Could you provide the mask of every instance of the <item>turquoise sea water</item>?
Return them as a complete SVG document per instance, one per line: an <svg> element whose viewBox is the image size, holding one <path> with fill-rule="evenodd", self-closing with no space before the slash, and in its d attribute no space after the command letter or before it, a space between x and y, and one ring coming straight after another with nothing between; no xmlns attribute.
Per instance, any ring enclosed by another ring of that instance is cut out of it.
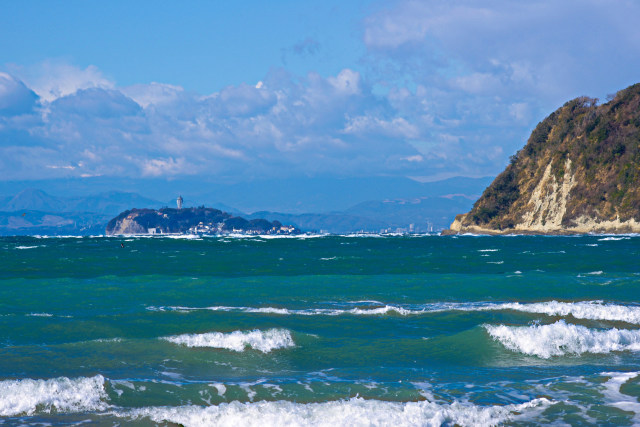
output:
<svg viewBox="0 0 640 427"><path fill-rule="evenodd" d="M90 421L102 425L253 425L468 425L593 424L632 425L640 422L640 236L533 237L411 236L399 237L328 236L287 238L0 238L0 424L63 425Z"/></svg>

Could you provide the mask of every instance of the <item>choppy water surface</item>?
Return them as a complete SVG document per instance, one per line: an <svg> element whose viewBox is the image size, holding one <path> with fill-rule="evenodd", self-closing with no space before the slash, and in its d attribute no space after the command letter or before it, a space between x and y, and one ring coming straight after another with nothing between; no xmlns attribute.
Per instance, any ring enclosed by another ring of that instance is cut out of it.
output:
<svg viewBox="0 0 640 427"><path fill-rule="evenodd" d="M188 426L219 424L242 425L302 424L317 425L521 425L557 423L633 425L640 420L640 236L533 237L393 237L329 236L289 238L2 238L0 244L0 424L66 424L92 421L105 425L145 425L177 423Z"/></svg>

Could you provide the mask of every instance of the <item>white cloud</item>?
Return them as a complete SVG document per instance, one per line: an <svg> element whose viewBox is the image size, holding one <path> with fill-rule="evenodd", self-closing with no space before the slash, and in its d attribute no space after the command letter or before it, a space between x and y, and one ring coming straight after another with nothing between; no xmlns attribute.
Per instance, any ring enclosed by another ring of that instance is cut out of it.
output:
<svg viewBox="0 0 640 427"><path fill-rule="evenodd" d="M72 94L81 89L96 88L110 89L116 86L112 81L106 78L96 66L90 65L83 69L60 61L46 61L30 67L25 67L11 66L9 70L23 81L45 101L50 102L61 97Z"/></svg>
<svg viewBox="0 0 640 427"><path fill-rule="evenodd" d="M418 128L403 118L395 118L391 120L384 120L378 117L364 116L359 116L349 120L343 132L350 134L367 135L383 135L396 138L410 139L419 137L420 134Z"/></svg>
<svg viewBox="0 0 640 427"><path fill-rule="evenodd" d="M344 69L335 77L329 77L328 80L331 85L339 92L345 95L354 95L359 94L361 90L360 85L360 75L359 73L349 69Z"/></svg>
<svg viewBox="0 0 640 427"><path fill-rule="evenodd" d="M122 93L128 96L145 109L151 105L156 105L165 104L177 101L180 97L184 95L184 91L183 87L153 82L149 84L140 84L127 87L121 89Z"/></svg>
<svg viewBox="0 0 640 427"><path fill-rule="evenodd" d="M190 174L189 166L183 157L178 159L170 158L155 158L153 159L144 159L141 164L142 174L144 176L150 176L154 177L161 176L170 176L180 174Z"/></svg>
<svg viewBox="0 0 640 427"><path fill-rule="evenodd" d="M373 96L362 83L359 73L346 68L334 76L324 77L313 73L302 79L276 70L267 76L259 88L252 85L230 86L207 96L187 92L178 87L156 83L126 87L80 89L46 103L46 109L33 115L36 122L21 127L17 122L5 122L6 128L0 128L0 148L21 153L40 147L49 149L47 158L19 156L7 168L7 178L32 174L33 179L40 176L37 166L59 176L171 176L201 174L241 177L245 174L266 176L345 172L360 174L394 172L410 165L417 165L417 150L403 140L420 135L420 129L407 118L395 115L384 98ZM22 140L3 137L8 132L21 132ZM17 152L17 144L24 145ZM64 168L71 164L75 169Z"/></svg>
<svg viewBox="0 0 640 427"><path fill-rule="evenodd" d="M30 113L34 107L37 100L37 95L27 87L20 81L8 74L0 72L0 115L11 115L11 116Z"/></svg>

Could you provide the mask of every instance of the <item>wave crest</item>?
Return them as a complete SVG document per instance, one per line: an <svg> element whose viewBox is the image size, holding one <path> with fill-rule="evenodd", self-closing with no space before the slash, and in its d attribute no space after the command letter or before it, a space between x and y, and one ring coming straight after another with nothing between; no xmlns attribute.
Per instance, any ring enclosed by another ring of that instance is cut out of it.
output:
<svg viewBox="0 0 640 427"><path fill-rule="evenodd" d="M510 350L547 359L554 356L575 355L580 355L584 353L605 354L615 351L640 351L640 330L627 330L614 328L606 330L595 330L579 325L567 324L563 319L552 324L515 327L500 325L483 325L491 337Z"/></svg>
<svg viewBox="0 0 640 427"><path fill-rule="evenodd" d="M35 411L48 413L54 410L58 412L73 412L103 410L109 405L104 401L108 398L104 388L105 378L99 374L93 377L72 379L65 377L43 380L26 379L16 380L8 380L0 381L0 416L32 415Z"/></svg>
<svg viewBox="0 0 640 427"><path fill-rule="evenodd" d="M401 426L450 424L463 426L496 425L516 418L521 419L530 417L541 412L554 402L542 398L519 404L483 407L467 403L439 404L427 401L401 403L353 398L349 400L306 404L283 401L269 402L241 403L236 401L208 407L191 406L175 407L154 407L135 409L128 412L115 413L116 416L136 419L147 418L157 423L170 422L186 426L231 425L261 426L266 425L320 425L324 426L347 425L392 425Z"/></svg>
<svg viewBox="0 0 640 427"><path fill-rule="evenodd" d="M149 306L146 310L155 311L175 311L184 312L200 310L287 315L302 315L306 316L323 315L327 316L352 315L380 315L393 313L405 316L454 311L470 312L477 311L496 311L509 310L532 313L537 313L552 316L566 316L571 315L575 318L581 319L617 321L636 324L640 324L640 307L611 304L606 304L601 301L561 302L553 300L544 302L528 303L522 303L516 302L508 303L468 302L441 302L406 305L387 304L376 302L376 307L358 307L346 309L340 308L320 308L292 309L276 307L233 307L227 306L195 307L173 306L161 307Z"/></svg>
<svg viewBox="0 0 640 427"><path fill-rule="evenodd" d="M187 334L165 337L163 339L172 343L189 347L201 347L222 348L235 351L242 352L248 347L266 353L276 349L294 347L295 344L291 335L290 331L282 329L271 329L264 331L259 330L247 331L235 331L230 333L214 332L199 334Z"/></svg>

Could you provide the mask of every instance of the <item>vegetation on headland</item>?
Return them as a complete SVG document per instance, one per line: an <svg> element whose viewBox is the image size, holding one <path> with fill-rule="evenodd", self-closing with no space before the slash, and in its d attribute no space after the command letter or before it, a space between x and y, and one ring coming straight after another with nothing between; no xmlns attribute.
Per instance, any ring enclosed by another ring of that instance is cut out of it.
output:
<svg viewBox="0 0 640 427"><path fill-rule="evenodd" d="M106 228L106 234L110 235L117 234L181 234L192 233L215 234L237 233L248 234L297 234L301 232L294 227L283 225L278 221L271 222L264 219L255 219L249 220L215 209L202 206L195 208L163 208L158 210L150 209L133 209L125 211L109 221Z"/></svg>
<svg viewBox="0 0 640 427"><path fill-rule="evenodd" d="M499 232L538 230L560 231L569 230L587 222L595 224L595 231L632 231L627 224L640 221L640 83L619 92L606 103L598 106L597 99L581 97L568 102L537 125L524 148L511 157L511 162L478 199L468 214L458 216L452 227L453 231L492 230ZM598 224L624 223L616 229L598 228ZM557 227L548 224L556 220Z"/></svg>

